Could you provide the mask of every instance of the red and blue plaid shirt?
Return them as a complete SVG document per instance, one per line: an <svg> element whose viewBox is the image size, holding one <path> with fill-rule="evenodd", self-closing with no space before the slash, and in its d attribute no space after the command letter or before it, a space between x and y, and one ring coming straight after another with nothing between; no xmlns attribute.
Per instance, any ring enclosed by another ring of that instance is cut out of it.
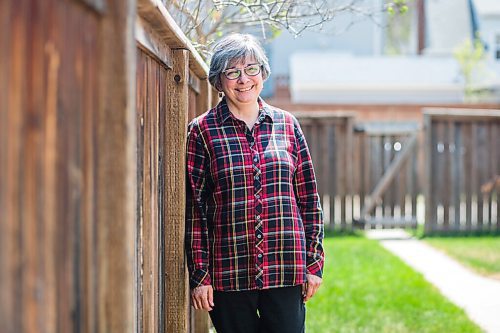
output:
<svg viewBox="0 0 500 333"><path fill-rule="evenodd" d="M224 98L216 107L193 120L189 125L187 145L187 199L186 222L186 248L191 288L211 284L215 290L225 291L261 289L297 285L306 282L306 274L322 275L324 256L322 244L323 226L322 214L311 157L303 134L297 121L291 114L268 105L259 99L259 118L251 131L242 121L232 115Z"/></svg>

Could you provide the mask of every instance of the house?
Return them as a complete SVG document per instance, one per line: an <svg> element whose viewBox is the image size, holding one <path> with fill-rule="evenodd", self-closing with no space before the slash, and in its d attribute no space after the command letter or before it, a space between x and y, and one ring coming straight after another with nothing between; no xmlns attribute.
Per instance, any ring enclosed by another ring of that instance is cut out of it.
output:
<svg viewBox="0 0 500 333"><path fill-rule="evenodd" d="M411 31L406 54L395 56L384 55L383 49L387 40L384 28L373 20L366 20L354 25L342 35L333 36L329 39L324 35L310 33L303 39L298 39L292 43L288 34L274 42L270 47L270 55L275 77L279 81L274 93L275 101L288 101L294 104L427 104L438 105L463 103L465 99L465 81L458 62L453 55L454 50L466 40L470 40L479 35L485 44L487 55L483 70L486 74L476 75L473 86L487 92L480 101L484 103L500 103L500 2L493 0L423 0L423 11L417 11L415 5L410 12ZM416 45L419 39L423 41L423 45ZM418 22L423 22L424 27L420 27ZM288 97L282 91L289 91ZM384 21L381 15L378 22Z"/></svg>

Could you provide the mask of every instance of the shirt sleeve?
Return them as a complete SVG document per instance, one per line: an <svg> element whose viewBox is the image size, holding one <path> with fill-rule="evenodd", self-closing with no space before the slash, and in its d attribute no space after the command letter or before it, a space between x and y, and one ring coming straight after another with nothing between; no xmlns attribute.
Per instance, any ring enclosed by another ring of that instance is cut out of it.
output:
<svg viewBox="0 0 500 333"><path fill-rule="evenodd" d="M209 260L208 229L206 215L207 164L209 160L206 151L202 136L199 132L199 128L195 120L189 127L187 139L186 196L185 244L187 259L187 263L190 277L189 282L191 289L195 288L201 285L211 285L211 278L209 272Z"/></svg>
<svg viewBox="0 0 500 333"><path fill-rule="evenodd" d="M324 235L324 229L323 216L312 162L309 150L303 133L297 120L294 117L294 129L297 146L297 165L294 177L294 189L301 215L305 231L306 240L307 262L307 273L322 277L324 261L324 254L322 242Z"/></svg>

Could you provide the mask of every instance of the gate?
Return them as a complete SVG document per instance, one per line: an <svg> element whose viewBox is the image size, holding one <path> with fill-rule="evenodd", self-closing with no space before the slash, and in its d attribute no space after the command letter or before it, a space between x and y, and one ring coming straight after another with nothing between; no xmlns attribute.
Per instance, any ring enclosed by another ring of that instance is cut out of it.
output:
<svg viewBox="0 0 500 333"><path fill-rule="evenodd" d="M423 206L423 198L418 194L422 192L419 186L421 177L421 159L418 142L421 138L419 124L415 122L403 123L354 123L355 114L347 112L296 112L295 115L299 121L306 137L313 161L324 215L325 224L327 229L351 230L355 227L382 228L398 227L415 228L417 224L417 210L423 217L423 209L417 207Z"/></svg>
<svg viewBox="0 0 500 333"><path fill-rule="evenodd" d="M355 207L355 211L359 211L354 220L354 225L372 228L410 227L415 228L417 224L417 205L420 191L419 184L420 175L418 142L421 136L418 123L371 122L355 125L354 146L354 175L355 202L359 202L359 207Z"/></svg>

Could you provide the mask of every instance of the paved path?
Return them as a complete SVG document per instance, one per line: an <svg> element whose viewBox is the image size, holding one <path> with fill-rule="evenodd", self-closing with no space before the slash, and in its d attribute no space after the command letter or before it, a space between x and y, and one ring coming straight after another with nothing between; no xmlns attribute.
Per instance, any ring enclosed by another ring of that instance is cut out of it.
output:
<svg viewBox="0 0 500 333"><path fill-rule="evenodd" d="M467 269L441 252L421 241L414 239L402 230L371 230L367 232L367 238L378 239L384 247L399 257L416 270L423 274L425 278L439 289L451 301L465 310L469 317L488 333L500 333L500 281L480 276Z"/></svg>

